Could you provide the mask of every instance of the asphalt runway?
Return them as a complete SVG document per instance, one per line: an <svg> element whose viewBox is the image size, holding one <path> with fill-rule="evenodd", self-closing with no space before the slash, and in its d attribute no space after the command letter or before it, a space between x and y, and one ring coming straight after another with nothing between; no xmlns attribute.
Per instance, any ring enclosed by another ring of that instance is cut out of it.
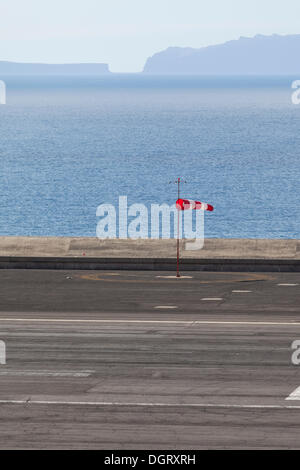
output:
<svg viewBox="0 0 300 470"><path fill-rule="evenodd" d="M0 366L0 449L191 449L300 448L300 375L300 365L292 364L292 343L300 338L300 274L252 273L183 273L184 278L176 279L171 273L135 272L0 270L0 339L6 343L6 364Z"/></svg>

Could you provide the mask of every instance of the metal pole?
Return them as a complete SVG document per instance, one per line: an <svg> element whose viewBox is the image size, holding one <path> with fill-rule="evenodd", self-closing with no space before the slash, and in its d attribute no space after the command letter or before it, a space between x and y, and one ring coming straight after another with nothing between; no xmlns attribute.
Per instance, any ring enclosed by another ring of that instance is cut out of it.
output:
<svg viewBox="0 0 300 470"><path fill-rule="evenodd" d="M177 236L177 273L176 277L179 278L180 278L179 261L180 257L180 253L179 236L179 231L180 213L179 208L177 208L178 212L178 219ZM178 187L178 200L180 197L180 179L179 177L177 181Z"/></svg>

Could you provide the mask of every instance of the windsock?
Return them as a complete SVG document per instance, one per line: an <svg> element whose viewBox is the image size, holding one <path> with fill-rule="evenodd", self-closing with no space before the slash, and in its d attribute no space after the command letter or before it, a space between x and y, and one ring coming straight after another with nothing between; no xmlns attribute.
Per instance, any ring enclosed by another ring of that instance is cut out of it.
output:
<svg viewBox="0 0 300 470"><path fill-rule="evenodd" d="M179 210L194 210L213 211L214 207L212 205L205 203L202 202L185 199L178 199L176 203L176 208Z"/></svg>

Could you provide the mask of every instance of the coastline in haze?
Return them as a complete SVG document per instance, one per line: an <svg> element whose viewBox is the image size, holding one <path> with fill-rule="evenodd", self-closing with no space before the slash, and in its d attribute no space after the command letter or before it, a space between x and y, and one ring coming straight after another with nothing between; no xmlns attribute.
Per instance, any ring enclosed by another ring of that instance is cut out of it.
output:
<svg viewBox="0 0 300 470"><path fill-rule="evenodd" d="M271 36L258 35L253 38L242 37L238 40L229 41L223 44L210 46L197 49L193 48L171 47L154 55L147 60L144 69L144 73L154 74L199 75L269 75L273 76L280 75L290 75L300 73L300 63L298 59L300 47L300 35L289 35L283 36L275 34Z"/></svg>
<svg viewBox="0 0 300 470"><path fill-rule="evenodd" d="M300 35L291 35L281 36L275 34L271 36L257 35L252 38L242 37L238 40L229 41L223 44L209 46L197 49L188 47L171 47L148 58L143 69L143 73L157 75L229 75L233 76L248 75L267 75L271 76L300 74L300 64L297 59L300 48ZM110 73L108 64L99 63L63 64L15 63L14 62L0 61L0 75L62 75L66 74L81 75L101 75Z"/></svg>
<svg viewBox="0 0 300 470"><path fill-rule="evenodd" d="M3 75L52 75L96 75L109 74L110 72L107 64L98 63L98 64L89 63L75 64L52 64L30 63L21 63L4 61L0 61L0 76Z"/></svg>

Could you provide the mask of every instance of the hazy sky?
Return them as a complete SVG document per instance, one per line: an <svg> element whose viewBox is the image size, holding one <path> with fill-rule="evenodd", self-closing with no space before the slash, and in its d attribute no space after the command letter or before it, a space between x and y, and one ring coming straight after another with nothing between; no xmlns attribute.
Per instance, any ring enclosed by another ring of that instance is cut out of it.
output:
<svg viewBox="0 0 300 470"><path fill-rule="evenodd" d="M107 62L113 72L134 72L141 71L147 57L170 46L185 46L198 47L222 42L242 36L253 36L258 33L265 34L287 34L300 33L300 0L133 0L0 0L0 60L47 62Z"/></svg>

